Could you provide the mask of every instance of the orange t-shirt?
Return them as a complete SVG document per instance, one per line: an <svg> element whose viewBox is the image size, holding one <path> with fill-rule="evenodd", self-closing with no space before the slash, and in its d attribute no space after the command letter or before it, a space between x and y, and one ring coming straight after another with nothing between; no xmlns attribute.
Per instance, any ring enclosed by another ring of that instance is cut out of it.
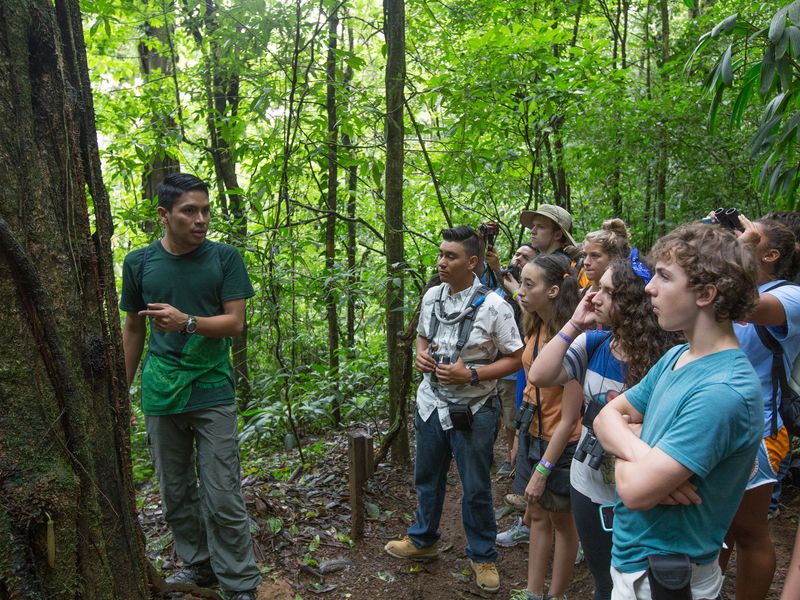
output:
<svg viewBox="0 0 800 600"><path fill-rule="evenodd" d="M529 427L529 433L533 436L549 441L561 419L561 404L563 392L563 386L552 386L538 389L538 400L541 404L541 410L536 411ZM527 341L522 357L522 363L527 376L533 361L534 349L536 343L536 335L532 335ZM523 393L523 402L530 404L537 404L537 396L536 387L528 381ZM547 336L546 327L542 325L539 332L539 352L549 340ZM581 424L579 420L568 441L575 442L580 438L581 430ZM541 415L541 436L539 425Z"/></svg>

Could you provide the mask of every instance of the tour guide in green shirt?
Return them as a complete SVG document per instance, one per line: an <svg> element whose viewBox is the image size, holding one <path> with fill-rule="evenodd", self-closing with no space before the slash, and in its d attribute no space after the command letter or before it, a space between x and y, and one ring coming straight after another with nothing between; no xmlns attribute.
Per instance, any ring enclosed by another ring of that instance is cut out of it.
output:
<svg viewBox="0 0 800 600"><path fill-rule="evenodd" d="M148 347L142 370L142 402L149 442L159 479L165 517L172 530L178 556L183 560L185 567L166 579L168 584L193 584L206 586L219 581L227 600L255 600L260 576L253 554L247 514L241 492L234 382L229 356L230 338L243 332L246 299L254 295L242 258L234 247L206 240L209 222L209 197L207 184L191 174L173 174L165 178L158 188L158 215L164 226L164 238L126 255L123 268L123 286L120 307L126 314L123 337L128 383L132 382L143 351L148 317L151 325Z"/></svg>

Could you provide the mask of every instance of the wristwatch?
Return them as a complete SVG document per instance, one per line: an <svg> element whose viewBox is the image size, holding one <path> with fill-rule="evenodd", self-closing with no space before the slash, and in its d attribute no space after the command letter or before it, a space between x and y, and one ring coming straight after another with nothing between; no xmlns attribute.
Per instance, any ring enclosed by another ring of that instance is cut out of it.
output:
<svg viewBox="0 0 800 600"><path fill-rule="evenodd" d="M197 320L195 316L189 315L186 322L180 332L183 335L191 335L195 333L197 328Z"/></svg>
<svg viewBox="0 0 800 600"><path fill-rule="evenodd" d="M469 367L470 375L470 385L475 386L479 385L480 381L477 371L475 367Z"/></svg>

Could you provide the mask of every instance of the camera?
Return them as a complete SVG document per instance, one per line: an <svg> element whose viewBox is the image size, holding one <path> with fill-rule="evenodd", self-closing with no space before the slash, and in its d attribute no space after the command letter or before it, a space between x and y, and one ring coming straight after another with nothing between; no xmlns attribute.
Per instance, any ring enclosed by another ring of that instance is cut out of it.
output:
<svg viewBox="0 0 800 600"><path fill-rule="evenodd" d="M584 414L582 422L587 429L587 433L576 450L574 456L575 460L582 462L587 462L588 466L595 470L599 470L604 458L604 451L593 430L593 423L595 418L604 406L598 402L593 400L589 404Z"/></svg>
<svg viewBox="0 0 800 600"><path fill-rule="evenodd" d="M451 363L451 356L441 356L437 353L431 354L431 355L437 365L440 364L446 365ZM439 381L437 376L435 370L430 373L430 381L433 383L438 383Z"/></svg>
<svg viewBox="0 0 800 600"><path fill-rule="evenodd" d="M491 247L494 246L495 239L499 231L499 227L498 223L494 222L487 223L483 223L479 225L479 233L481 237L485 242L487 247Z"/></svg>
<svg viewBox="0 0 800 600"><path fill-rule="evenodd" d="M510 274L518 283L521 279L521 268L517 265L512 263L505 268L501 269L500 274L499 272L500 279L504 278L506 274Z"/></svg>
<svg viewBox="0 0 800 600"><path fill-rule="evenodd" d="M731 208L727 209L720 207L714 211L714 218L718 224L727 229L734 230L745 231L739 220L739 213L737 208ZM712 223L715 221L709 218L706 218L701 221L707 223Z"/></svg>

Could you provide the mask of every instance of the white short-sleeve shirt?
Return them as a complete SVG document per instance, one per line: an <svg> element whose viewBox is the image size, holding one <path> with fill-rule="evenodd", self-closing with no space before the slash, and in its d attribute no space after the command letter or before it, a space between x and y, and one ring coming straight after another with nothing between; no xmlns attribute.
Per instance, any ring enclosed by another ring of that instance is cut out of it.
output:
<svg viewBox="0 0 800 600"><path fill-rule="evenodd" d="M500 355L511 355L523 346L511 307L496 293L490 292L478 309L472 329L460 356L467 368L491 363ZM447 325L440 320L435 340L430 340L431 318L434 310L442 316L460 312L467 307L475 292L481 284L478 278L474 277L472 286L459 292L451 294L449 285L444 283L430 289L423 297L417 333L429 339L429 343L438 344L438 348L430 351L440 356L452 356L455 351L459 333L459 324ZM451 429L447 401L454 403L465 403L473 401L472 411L476 412L495 391L496 380L482 381L475 387L468 383L457 385L438 385L438 393L448 401L438 399L431 385L430 374L426 373L417 391L417 409L423 421L427 421L432 413L437 409L443 430Z"/></svg>

